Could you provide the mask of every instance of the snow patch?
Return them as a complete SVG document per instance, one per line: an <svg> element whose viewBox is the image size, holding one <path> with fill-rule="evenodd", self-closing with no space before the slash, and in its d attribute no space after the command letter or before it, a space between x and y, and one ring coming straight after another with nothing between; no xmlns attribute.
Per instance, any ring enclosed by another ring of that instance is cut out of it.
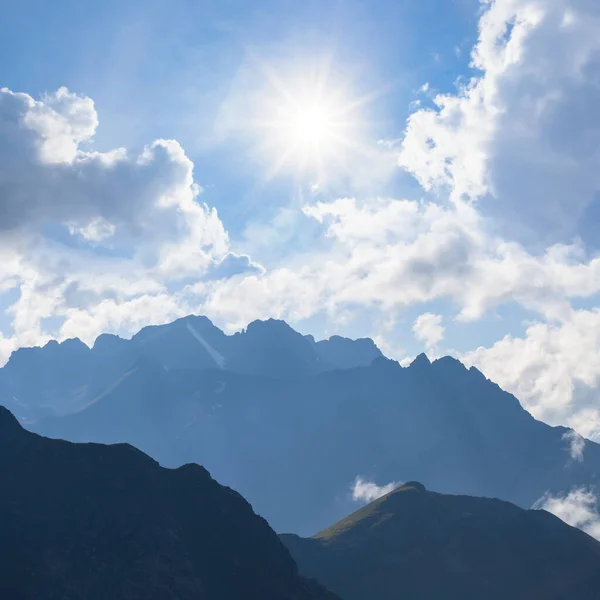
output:
<svg viewBox="0 0 600 600"><path fill-rule="evenodd" d="M225 364L225 358L210 345L195 329L190 323L187 323L186 326L189 332L197 339L210 355L221 369L223 369Z"/></svg>

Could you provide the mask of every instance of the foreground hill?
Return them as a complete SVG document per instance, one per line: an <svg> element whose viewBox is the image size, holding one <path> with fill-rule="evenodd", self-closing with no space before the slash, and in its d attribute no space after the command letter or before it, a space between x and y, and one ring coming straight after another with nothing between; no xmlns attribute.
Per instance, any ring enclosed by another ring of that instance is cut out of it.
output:
<svg viewBox="0 0 600 600"><path fill-rule="evenodd" d="M545 511L524 510L503 501L476 497L443 495L426 491L420 483L410 483L375 501L309 540L290 535L280 536L298 563L301 573L318 579L347 600L445 599L530 600L591 600L600 597L600 544L586 534L569 526Z"/></svg>
<svg viewBox="0 0 600 600"><path fill-rule="evenodd" d="M0 476L2 483L0 506L0 598L19 600L233 600L256 598L267 600L335 600L335 596L298 575L295 563L269 526L238 493L215 482L204 468L190 464L175 470L166 470L144 454L128 445L108 446L49 440L23 430L8 410L0 407Z"/></svg>

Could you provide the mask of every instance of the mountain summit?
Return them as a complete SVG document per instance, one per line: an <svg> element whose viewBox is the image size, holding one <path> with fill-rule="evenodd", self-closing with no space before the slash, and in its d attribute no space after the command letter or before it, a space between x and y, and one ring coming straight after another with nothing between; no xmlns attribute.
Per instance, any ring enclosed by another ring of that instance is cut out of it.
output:
<svg viewBox="0 0 600 600"><path fill-rule="evenodd" d="M523 510L509 503L493 499L445 495L427 491L421 483L410 482L368 505L310 539L289 535L280 536L298 563L302 573L318 579L347 600L374 598L378 600L428 600L434 598L449 600L469 599L504 600L508 598L524 600L594 600L600 588L600 543L544 511Z"/></svg>

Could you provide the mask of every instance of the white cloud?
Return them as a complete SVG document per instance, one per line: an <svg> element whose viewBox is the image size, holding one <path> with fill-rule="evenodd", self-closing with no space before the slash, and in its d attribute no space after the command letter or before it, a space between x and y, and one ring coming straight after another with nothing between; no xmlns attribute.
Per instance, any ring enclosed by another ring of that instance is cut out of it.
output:
<svg viewBox="0 0 600 600"><path fill-rule="evenodd" d="M600 540L600 516L598 512L598 505L596 496L591 490L581 488L570 491L566 496L558 496L546 495L536 502L534 506L535 509L543 509L553 514L571 526L581 529L596 539Z"/></svg>
<svg viewBox="0 0 600 600"><path fill-rule="evenodd" d="M50 222L63 225L70 231L97 242L108 239L114 244L143 246L141 251L148 253L151 239L153 247L161 248L161 243L179 243L191 236L206 252L212 247L218 254L225 251L227 238L215 213L197 202L198 189L193 180L192 172L193 166L177 142L170 140L157 140L135 155L122 148L103 153L81 150L81 143L91 141L98 122L93 103L89 98L77 96L62 88L38 102L26 94L16 94L6 89L0 90L0 226L3 231L19 229L31 233L37 232L44 223Z"/></svg>
<svg viewBox="0 0 600 600"><path fill-rule="evenodd" d="M501 230L528 242L571 239L585 221L587 208L596 201L600 189L600 175L598 170L600 119L596 106L600 100L598 77L600 73L600 4L587 0L495 0L488 3L479 23L479 40L472 53L472 65L478 72L458 94L437 95L435 109L419 110L411 116L399 156L399 164L412 172L425 188L448 186L454 199L487 197L481 206Z"/></svg>
<svg viewBox="0 0 600 600"><path fill-rule="evenodd" d="M600 413L597 408L599 395L597 387L600 382L600 311L595 310L570 311L566 319L557 323L536 323L528 327L524 337L506 336L489 348L480 348L463 356L463 360L468 364L476 366L505 389L514 393L534 416L553 425L564 424L572 427L585 437L600 439Z"/></svg>
<svg viewBox="0 0 600 600"><path fill-rule="evenodd" d="M135 154L122 148L100 153L89 149L99 121L92 100L62 88L38 101L26 94L0 89L0 256L0 290L14 288L20 293L4 313L12 322L4 330L0 350L43 342L50 336L80 335L88 341L107 328L130 332L149 322L165 320L198 307L199 299L189 298L181 286L191 277L200 278L219 266L232 265L227 234L215 210L197 201L201 190L193 178L193 164L175 140L157 140ZM59 330L46 331L43 324L50 316L64 322ZM235 266L240 273L244 271L243 260ZM48 225L54 233L48 238Z"/></svg>
<svg viewBox="0 0 600 600"><path fill-rule="evenodd" d="M585 438L584 438L572 429L563 434L562 439L568 442L569 446L569 452L572 460L576 461L581 462L583 461L584 453L586 442Z"/></svg>
<svg viewBox="0 0 600 600"><path fill-rule="evenodd" d="M466 205L445 207L430 203L384 198L360 201L351 197L304 207L305 214L320 223L330 244L324 248L287 257L285 267L273 269L261 276L255 275L205 286L207 309L229 322L239 319L241 326L246 320L271 314L297 320L324 311L331 317L350 307L355 310L369 306L393 315L394 310L439 298L450 298L458 308L460 318L466 320L479 319L497 305L514 301L551 319L570 314L568 298L573 297L589 297L600 290L600 259L589 260L580 245L551 247L539 254L528 253L520 244L506 242L492 235L474 208Z"/></svg>
<svg viewBox="0 0 600 600"><path fill-rule="evenodd" d="M472 53L473 78L456 93L437 95L435 109L420 109L411 116L398 155L399 164L413 174L426 190L447 190L453 203L460 208L465 201L471 204L498 248L479 246L469 256L464 298L451 296L460 306L459 318L477 319L497 305L513 301L540 315L522 337L508 336L491 346L466 354L465 359L516 395L535 416L553 424L567 424L585 436L600 439L600 412L597 408L600 371L600 320L597 309L573 310L572 299L595 295L600 281L597 228L600 205L600 119L598 115L600 62L600 3L584 0L496 0L485 3L479 25L479 39Z"/></svg>
<svg viewBox="0 0 600 600"><path fill-rule="evenodd" d="M103 298L86 309L70 308L65 311L65 321L60 329L60 338L78 337L88 344L93 343L97 336L104 332L136 332L149 323L162 324L170 322L193 311L188 309L177 294L164 293L146 294L125 300L116 300L112 298Z"/></svg>
<svg viewBox="0 0 600 600"><path fill-rule="evenodd" d="M13 94L7 89L1 89L3 132L6 136L5 140L16 149L28 153L33 153L39 162L45 164L68 164L77 158L79 144L90 139L94 134L98 125L98 121L93 102L90 98L78 96L69 92L67 88L61 87L53 94L46 94L39 103L26 94ZM32 135L11 135L11 129L16 125L29 131Z"/></svg>
<svg viewBox="0 0 600 600"><path fill-rule="evenodd" d="M434 353L438 345L444 338L445 328L442 324L443 316L431 313L424 313L417 317L412 328L416 338L425 343L427 350Z"/></svg>
<svg viewBox="0 0 600 600"><path fill-rule="evenodd" d="M402 484L398 482L392 482L380 487L375 483L364 479L361 477L357 477L351 488L352 499L357 502L360 502L365 504L373 501L391 492Z"/></svg>
<svg viewBox="0 0 600 600"><path fill-rule="evenodd" d="M81 235L84 240L91 242L100 242L105 239L112 237L116 231L116 227L105 219L99 217L89 222L85 227L77 227L69 224L69 231L72 235L77 234Z"/></svg>

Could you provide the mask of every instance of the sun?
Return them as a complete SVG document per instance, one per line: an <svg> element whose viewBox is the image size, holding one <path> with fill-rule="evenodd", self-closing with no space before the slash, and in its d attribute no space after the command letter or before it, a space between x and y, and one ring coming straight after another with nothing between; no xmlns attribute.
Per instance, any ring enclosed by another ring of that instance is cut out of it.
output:
<svg viewBox="0 0 600 600"><path fill-rule="evenodd" d="M367 96L359 97L351 92L351 86L334 81L329 68L324 67L285 76L265 67L266 83L259 96L259 116L255 121L255 132L258 137L260 151L265 156L268 166L267 179L272 178L283 171L291 171L314 184L321 184L325 179L348 169L352 158L359 157L364 148L361 138L366 124L362 111L368 100Z"/></svg>
<svg viewBox="0 0 600 600"><path fill-rule="evenodd" d="M279 163L286 163L301 170L324 168L326 161L333 159L349 141L350 131L353 124L348 117L345 105L336 95L326 90L312 89L299 94L288 94L276 104L270 107L269 112L272 116L265 124L267 142L279 157ZM278 164L279 168L286 165Z"/></svg>
<svg viewBox="0 0 600 600"><path fill-rule="evenodd" d="M334 134L336 127L335 111L330 109L328 106L316 99L309 98L299 102L297 107L295 107L289 116L289 123L288 123L290 138L292 140L300 146L306 146L319 147L328 143Z"/></svg>

